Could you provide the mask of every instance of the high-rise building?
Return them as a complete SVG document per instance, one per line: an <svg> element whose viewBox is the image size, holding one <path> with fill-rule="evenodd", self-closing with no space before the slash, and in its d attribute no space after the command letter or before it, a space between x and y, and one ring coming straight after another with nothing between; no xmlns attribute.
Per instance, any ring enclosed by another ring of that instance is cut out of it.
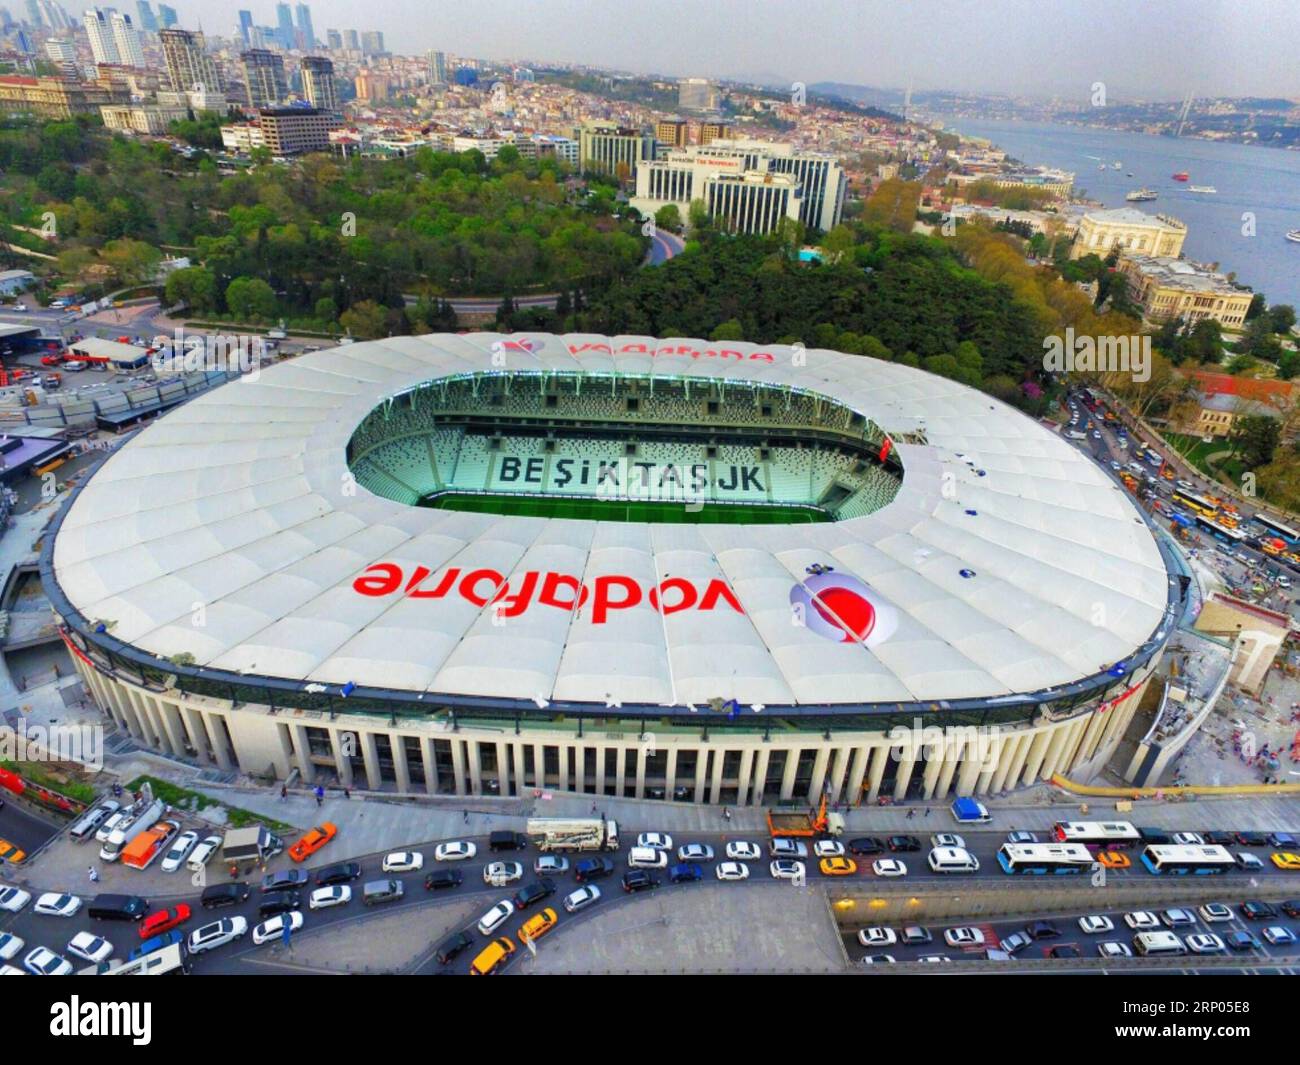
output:
<svg viewBox="0 0 1300 1065"><path fill-rule="evenodd" d="M344 30L344 40L345 46L348 50L357 51L362 50L358 33L355 29Z"/></svg>
<svg viewBox="0 0 1300 1065"><path fill-rule="evenodd" d="M85 10L83 18L93 57L95 63L116 65L121 62L108 14L103 9L95 8Z"/></svg>
<svg viewBox="0 0 1300 1065"><path fill-rule="evenodd" d="M110 17L110 24L120 64L141 69L145 67L145 59L138 32L130 16L121 12L113 12Z"/></svg>
<svg viewBox="0 0 1300 1065"><path fill-rule="evenodd" d="M50 37L45 42L45 50L51 61L61 66L71 66L75 68L77 56L76 43L68 39Z"/></svg>
<svg viewBox="0 0 1300 1065"><path fill-rule="evenodd" d="M191 91L198 84L208 91L219 92L224 90L224 83L219 69L213 59L206 51L204 33L170 28L160 30L160 36L170 88L177 92ZM160 14L167 9L160 5Z"/></svg>
<svg viewBox="0 0 1300 1065"><path fill-rule="evenodd" d="M178 18L175 9L165 4L159 4L158 20L160 25L160 29L168 29L178 26Z"/></svg>
<svg viewBox="0 0 1300 1065"><path fill-rule="evenodd" d="M447 71L446 56L444 52L431 50L427 54L429 62L430 83L437 85L447 85Z"/></svg>
<svg viewBox="0 0 1300 1065"><path fill-rule="evenodd" d="M679 107L684 110L707 111L719 110L721 100L719 91L716 85L707 79L699 78L687 78L679 80Z"/></svg>
<svg viewBox="0 0 1300 1065"><path fill-rule="evenodd" d="M286 2L281 2L276 5L277 24L276 33L278 42L283 49L290 50L294 48L295 42L294 27L290 5Z"/></svg>
<svg viewBox="0 0 1300 1065"><path fill-rule="evenodd" d="M304 3L298 3L295 9L298 37L298 47L303 50L310 50L316 47L316 43L309 4Z"/></svg>
<svg viewBox="0 0 1300 1065"><path fill-rule="evenodd" d="M589 122L579 130L579 165L582 170L603 173L625 178L636 174L638 164L655 158L654 135L638 129L620 127L608 122Z"/></svg>
<svg viewBox="0 0 1300 1065"><path fill-rule="evenodd" d="M688 124L683 118L666 118L660 120L656 123L655 134L656 140L661 144L668 145L675 148L685 147L687 144Z"/></svg>
<svg viewBox="0 0 1300 1065"><path fill-rule="evenodd" d="M303 95L312 106L326 112L337 113L340 108L333 73L333 64L330 59L317 56L308 56L303 59L301 66L301 73L303 85Z"/></svg>
<svg viewBox="0 0 1300 1065"><path fill-rule="evenodd" d="M361 35L361 49L365 55L379 55L385 52L384 38L382 31L364 31Z"/></svg>
<svg viewBox="0 0 1300 1065"><path fill-rule="evenodd" d="M262 49L252 49L241 53L240 60L244 81L246 103L253 108L273 108L282 103L287 95L287 87L283 56L279 53Z"/></svg>
<svg viewBox="0 0 1300 1065"><path fill-rule="evenodd" d="M158 32L159 28L157 19L148 0L137 0L137 9L139 25L142 30L152 33Z"/></svg>
<svg viewBox="0 0 1300 1065"><path fill-rule="evenodd" d="M728 139L729 131L726 123L718 121L705 121L700 124L699 141L699 146L707 146L715 141Z"/></svg>
<svg viewBox="0 0 1300 1065"><path fill-rule="evenodd" d="M47 28L56 32L72 29L76 26L76 21L54 0L26 0L26 8L30 25L35 28Z"/></svg>
<svg viewBox="0 0 1300 1065"><path fill-rule="evenodd" d="M330 113L314 108L292 107L259 110L259 122L263 143L276 156L284 156L313 151L327 151L329 147L329 132L339 126L339 119Z"/></svg>
<svg viewBox="0 0 1300 1065"><path fill-rule="evenodd" d="M326 32L327 46L330 51L341 51L343 47L343 39L342 35L338 30L328 29Z"/></svg>
<svg viewBox="0 0 1300 1065"><path fill-rule="evenodd" d="M238 12L239 34L242 41L246 47L252 47L251 32L254 24L251 11L247 10L241 10Z"/></svg>

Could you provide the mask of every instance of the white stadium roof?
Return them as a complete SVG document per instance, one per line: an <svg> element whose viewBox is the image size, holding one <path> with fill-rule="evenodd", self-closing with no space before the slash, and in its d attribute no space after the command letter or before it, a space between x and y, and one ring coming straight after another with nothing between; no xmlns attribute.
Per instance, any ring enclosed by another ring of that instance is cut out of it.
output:
<svg viewBox="0 0 1300 1065"><path fill-rule="evenodd" d="M198 397L146 428L95 472L65 514L53 551L54 574L67 601L92 625L105 621L111 637L162 658L189 653L198 667L300 682L507 699L683 705L736 697L742 704L853 704L1007 697L1071 684L1133 654L1161 624L1170 583L1158 548L1130 498L1094 463L1042 425L977 391L900 365L818 349L794 359L790 348L681 339L530 334L526 345L498 333L391 338L308 354ZM752 380L822 393L865 415L893 436L926 440L895 444L905 472L894 502L865 517L814 525L641 524L513 517L412 507L351 484L345 449L358 423L388 397L433 379L456 374L541 370ZM842 642L792 620L791 596L816 564L866 584L883 623L872 640ZM505 611L491 606L496 574L510 585ZM565 605L579 579L589 594L574 610ZM457 583L440 598L433 592L452 569ZM649 590L662 586L665 612L655 608ZM563 576L544 603L546 574ZM374 575L401 572L393 589ZM375 582L370 595L354 585L363 576Z"/></svg>

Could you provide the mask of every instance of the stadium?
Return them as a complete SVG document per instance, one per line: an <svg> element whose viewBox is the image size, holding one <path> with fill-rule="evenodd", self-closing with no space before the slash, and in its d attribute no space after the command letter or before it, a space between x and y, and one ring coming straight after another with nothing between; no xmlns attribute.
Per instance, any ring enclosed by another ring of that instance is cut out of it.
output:
<svg viewBox="0 0 1300 1065"><path fill-rule="evenodd" d="M1107 763L1133 715L1181 604L1172 556L1119 485L1050 429L980 392L912 368L832 351L698 339L478 333L394 338L305 354L205 394L159 419L117 450L64 504L43 544L42 575L77 668L100 707L139 742L170 757L227 771L392 793L520 796L542 789L735 805L988 794L1031 784L1059 772L1086 779Z"/></svg>

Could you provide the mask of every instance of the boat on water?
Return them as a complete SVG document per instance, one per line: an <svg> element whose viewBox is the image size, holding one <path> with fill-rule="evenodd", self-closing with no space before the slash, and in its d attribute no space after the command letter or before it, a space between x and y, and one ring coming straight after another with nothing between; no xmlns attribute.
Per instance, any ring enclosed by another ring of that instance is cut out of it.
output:
<svg viewBox="0 0 1300 1065"><path fill-rule="evenodd" d="M1117 161L1112 164L1112 168L1115 170L1119 170L1123 169L1121 161Z"/></svg>
<svg viewBox="0 0 1300 1065"><path fill-rule="evenodd" d="M1098 168L1100 171L1104 171L1107 169L1104 163L1100 163Z"/></svg>
<svg viewBox="0 0 1300 1065"><path fill-rule="evenodd" d="M1217 189L1213 186L1189 185L1188 190L1193 193L1209 194L1213 194L1217 193Z"/></svg>
<svg viewBox="0 0 1300 1065"><path fill-rule="evenodd" d="M1185 171L1181 171L1179 172L1175 172L1172 176L1173 180L1183 182L1187 182L1189 179L1189 173Z"/></svg>
<svg viewBox="0 0 1300 1065"><path fill-rule="evenodd" d="M1286 232L1285 239L1291 242L1300 243L1300 229L1297 229Z"/></svg>
<svg viewBox="0 0 1300 1065"><path fill-rule="evenodd" d="M1132 172L1127 172L1125 176L1130 178L1134 176Z"/></svg>
<svg viewBox="0 0 1300 1065"><path fill-rule="evenodd" d="M1154 200L1158 198L1158 194L1155 190L1145 187L1130 191L1125 197L1128 202L1141 202Z"/></svg>

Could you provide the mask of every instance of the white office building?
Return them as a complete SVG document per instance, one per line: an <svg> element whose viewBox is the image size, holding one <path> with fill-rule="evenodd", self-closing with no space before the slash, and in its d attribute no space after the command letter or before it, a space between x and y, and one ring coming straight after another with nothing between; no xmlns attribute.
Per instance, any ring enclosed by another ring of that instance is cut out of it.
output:
<svg viewBox="0 0 1300 1065"><path fill-rule="evenodd" d="M97 65L102 64L119 65L121 61L109 17L103 10L95 8L85 10L83 18L85 27L89 40L94 61Z"/></svg>
<svg viewBox="0 0 1300 1065"><path fill-rule="evenodd" d="M139 69L145 68L145 59L138 31L130 16L121 12L113 12L110 17L110 24L120 63Z"/></svg>

